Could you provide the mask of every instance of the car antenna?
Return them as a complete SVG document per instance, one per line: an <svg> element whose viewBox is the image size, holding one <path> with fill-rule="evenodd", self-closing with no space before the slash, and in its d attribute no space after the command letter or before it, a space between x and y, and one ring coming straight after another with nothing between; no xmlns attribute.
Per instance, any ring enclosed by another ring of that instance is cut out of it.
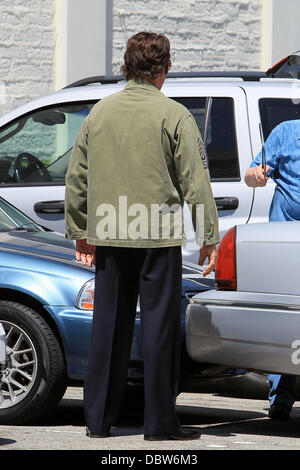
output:
<svg viewBox="0 0 300 470"><path fill-rule="evenodd" d="M266 173L266 163L265 148L263 135L261 122L260 124L259 122L259 127L260 135L262 146L262 169L265 177L267 176Z"/></svg>

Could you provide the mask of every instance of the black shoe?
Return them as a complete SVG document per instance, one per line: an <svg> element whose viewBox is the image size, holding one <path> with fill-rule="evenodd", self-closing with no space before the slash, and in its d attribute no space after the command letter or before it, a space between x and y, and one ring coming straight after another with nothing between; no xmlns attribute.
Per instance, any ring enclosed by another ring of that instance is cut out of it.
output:
<svg viewBox="0 0 300 470"><path fill-rule="evenodd" d="M275 405L271 405L267 416L273 420L284 421L289 420L290 416L290 413L291 409L285 405L281 404L273 404Z"/></svg>
<svg viewBox="0 0 300 470"><path fill-rule="evenodd" d="M99 433L95 433L91 432L87 427L86 429L86 436L90 437L91 438L106 438L111 436L109 428L102 431Z"/></svg>
<svg viewBox="0 0 300 470"><path fill-rule="evenodd" d="M179 430L174 430L176 431L166 433L149 435L144 435L144 440L153 441L177 440L188 440L197 439L201 437L200 433L198 430L189 428L182 428Z"/></svg>

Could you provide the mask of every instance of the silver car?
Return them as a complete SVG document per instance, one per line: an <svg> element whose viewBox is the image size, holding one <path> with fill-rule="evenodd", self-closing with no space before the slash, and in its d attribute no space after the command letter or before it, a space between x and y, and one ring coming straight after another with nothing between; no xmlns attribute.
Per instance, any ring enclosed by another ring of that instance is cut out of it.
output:
<svg viewBox="0 0 300 470"><path fill-rule="evenodd" d="M300 221L276 222L236 226L229 230L222 239L219 248L219 256L216 271L216 289L201 293L193 297L187 309L186 334L188 354L196 361L244 368L252 370L300 375Z"/></svg>

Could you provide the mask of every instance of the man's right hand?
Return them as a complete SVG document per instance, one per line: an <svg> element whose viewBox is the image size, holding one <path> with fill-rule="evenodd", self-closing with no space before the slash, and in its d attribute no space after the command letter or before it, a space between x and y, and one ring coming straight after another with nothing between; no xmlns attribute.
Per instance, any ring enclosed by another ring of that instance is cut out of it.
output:
<svg viewBox="0 0 300 470"><path fill-rule="evenodd" d="M80 261L84 264L82 265L87 265L90 267L95 264L96 251L96 247L93 245L88 244L86 239L81 239L83 240L76 240L76 261Z"/></svg>
<svg viewBox="0 0 300 470"><path fill-rule="evenodd" d="M262 187L266 186L268 179L268 177L264 174L263 169L261 164L257 166L249 168L247 170L244 178L247 185L251 187ZM270 171L270 167L266 164L266 175Z"/></svg>

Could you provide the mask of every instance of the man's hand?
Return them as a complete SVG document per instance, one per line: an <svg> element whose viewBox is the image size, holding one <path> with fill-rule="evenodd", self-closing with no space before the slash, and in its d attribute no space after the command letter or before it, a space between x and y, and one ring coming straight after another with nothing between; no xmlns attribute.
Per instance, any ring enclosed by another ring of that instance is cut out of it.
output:
<svg viewBox="0 0 300 470"><path fill-rule="evenodd" d="M268 180L268 178L266 175L270 170L270 166L266 165L266 174L264 174L264 172L261 164L257 166L249 168L247 170L244 178L247 185L251 187L265 187Z"/></svg>
<svg viewBox="0 0 300 470"><path fill-rule="evenodd" d="M95 259L96 247L93 245L88 244L86 239L81 239L83 240L76 240L76 260L82 262L84 266L85 265L87 264L90 268L94 263L95 265Z"/></svg>
<svg viewBox="0 0 300 470"><path fill-rule="evenodd" d="M213 245L209 245L203 246L200 250L200 254L198 262L198 264L202 267L207 257L209 262L203 272L203 276L205 276L211 273L215 268L216 263L217 259L217 253L216 244L211 244Z"/></svg>

